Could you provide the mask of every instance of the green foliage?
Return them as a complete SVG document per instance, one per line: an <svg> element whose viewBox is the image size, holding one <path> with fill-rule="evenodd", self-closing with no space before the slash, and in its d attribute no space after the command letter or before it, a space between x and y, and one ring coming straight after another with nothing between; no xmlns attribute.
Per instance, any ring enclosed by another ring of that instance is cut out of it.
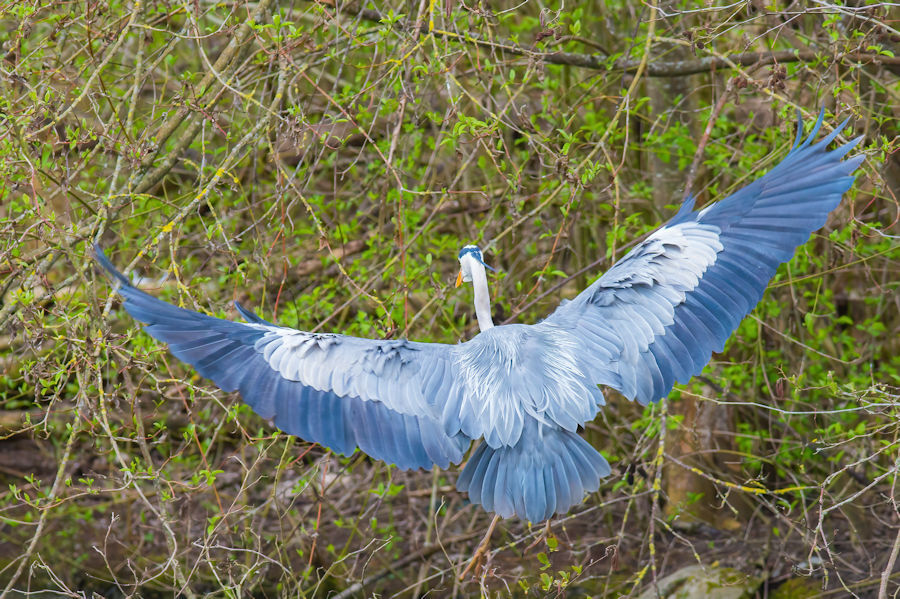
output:
<svg viewBox="0 0 900 599"><path fill-rule="evenodd" d="M0 10L3 76L0 80L0 364L0 477L0 587L55 593L324 597L359 583L368 595L466 594L541 596L621 596L653 584L651 578L697 560L755 564L774 573L782 563L812 564L828 592L868 592L878 585L896 532L897 391L900 379L896 102L899 92L887 13L822 7L804 14L750 3L724 10L677 1L654 9L623 1L570 5L427 3L353 6L342 3L167 3L6 3ZM402 472L359 455L341 456L278 432L232 394L220 392L137 328L90 263L95 238L156 297L219 317L234 318L233 299L285 327L452 343L476 334L469 288L453 289L458 247L476 241L500 272L490 278L497 321L535 322L583 288L678 208L689 176L699 206L733 192L773 166L791 148L796 107L810 117L824 104L830 125L849 115L867 158L842 206L777 275L762 300L700 375L671 393L667 406L637 406L614 394L585 434L614 468L598 492L550 527L503 520L487 567L475 582L452 583L490 520L454 489L457 472ZM682 406L727 414L727 442L691 453L678 450L702 435ZM681 527L687 510L710 503L740 525L715 534ZM686 76L675 67L767 49L801 53L777 64L708 63ZM667 499L665 483L688 473L699 469L712 486ZM714 467L701 460L708 453L726 457Z"/></svg>

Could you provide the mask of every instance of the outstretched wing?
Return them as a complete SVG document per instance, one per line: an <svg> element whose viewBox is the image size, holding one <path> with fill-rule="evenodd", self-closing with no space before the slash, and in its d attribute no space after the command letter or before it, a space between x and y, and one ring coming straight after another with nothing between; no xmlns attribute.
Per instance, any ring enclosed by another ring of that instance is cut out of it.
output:
<svg viewBox="0 0 900 599"><path fill-rule="evenodd" d="M612 386L644 405L667 395L676 380L683 383L702 371L714 351L723 351L726 340L761 298L778 265L791 259L796 248L821 226L854 180L852 173L863 159L862 155L840 160L861 140L861 136L830 152L827 147L847 124L847 120L816 145L810 145L823 122L823 110L809 136L802 142L802 121L798 125L798 136L790 153L768 173L727 198L698 211L693 211L693 198L688 198L674 217L645 240L572 301L562 305L543 322L574 331L585 354L606 355L615 347L614 359L594 365L598 377L618 379Z"/></svg>
<svg viewBox="0 0 900 599"><path fill-rule="evenodd" d="M366 454L404 469L442 467L460 463L471 439L456 431L446 432L440 422L440 404L453 387L448 345L409 342L404 340L370 340L338 335L309 333L270 324L235 304L248 323L241 323L215 318L168 304L137 289L110 262L103 252L95 246L96 260L118 280L126 311L145 325L145 331L158 340L168 343L170 352L227 391L239 390L245 402L264 418L271 419L283 431L320 444L340 454L349 455L358 447Z"/></svg>

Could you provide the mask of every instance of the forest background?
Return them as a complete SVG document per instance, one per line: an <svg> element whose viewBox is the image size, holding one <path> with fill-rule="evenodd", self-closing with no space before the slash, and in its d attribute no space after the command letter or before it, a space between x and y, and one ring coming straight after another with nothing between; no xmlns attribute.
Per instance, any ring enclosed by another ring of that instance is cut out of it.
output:
<svg viewBox="0 0 900 599"><path fill-rule="evenodd" d="M759 596L894 596L900 587L897 467L900 442L900 295L898 115L900 106L897 11L890 3L589 1L568 3L425 0L404 2L114 1L0 3L0 592L85 596L434 596L615 596L662 592L663 578L693 565L708 573L725 567ZM402 472L357 454L346 458L285 435L173 358L128 316L90 256L95 239L152 294L194 309L233 319L235 298L272 321L308 330L453 343L477 333L469 288L453 289L459 247L475 241L499 272L490 279L496 322L535 322L586 285L674 212L688 190L704 205L748 183L784 158L795 136L798 109L808 128L822 106L827 110L823 133L850 116L843 139L865 135L856 183L829 221L779 272L763 299L705 370L661 404L643 408L607 390L608 405L584 433L614 468L597 493L545 529L514 519L501 521L485 568L476 576L456 579L491 519L453 488L458 471Z"/></svg>

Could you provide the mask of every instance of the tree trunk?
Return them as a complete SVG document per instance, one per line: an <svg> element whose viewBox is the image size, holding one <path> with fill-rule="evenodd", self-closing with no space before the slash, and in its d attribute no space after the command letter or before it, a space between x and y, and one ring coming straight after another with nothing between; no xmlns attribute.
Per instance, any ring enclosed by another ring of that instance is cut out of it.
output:
<svg viewBox="0 0 900 599"><path fill-rule="evenodd" d="M734 454L719 452L733 449L733 425L732 409L723 406L701 401L694 395L684 392L678 400L668 402L670 415L680 418L679 426L667 433L666 453L671 457L717 478L730 471L729 456ZM729 509L718 495L716 485L708 479L668 459L664 471L665 512L675 525L690 526L703 523L719 528L731 529L741 526L737 518L740 509ZM694 138L698 140L706 123L698 120L696 109L698 97L692 85L694 77L648 78L647 88L654 114L654 120L661 127L671 126L671 121L681 121L693 130ZM652 152L649 156L649 171L655 209L662 215L666 214L664 206L681 203L687 172L680 169L678 157L672 154L667 162ZM689 58L689 50L681 46L667 48L657 46L657 51L670 51L669 56L674 60ZM716 98L710 98L708 103L713 104Z"/></svg>

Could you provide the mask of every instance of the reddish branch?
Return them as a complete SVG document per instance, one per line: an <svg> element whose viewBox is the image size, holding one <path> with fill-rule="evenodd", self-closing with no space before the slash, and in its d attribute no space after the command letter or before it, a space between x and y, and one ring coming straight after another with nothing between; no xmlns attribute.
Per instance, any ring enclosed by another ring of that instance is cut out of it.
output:
<svg viewBox="0 0 900 599"><path fill-rule="evenodd" d="M726 101L730 95L733 88L733 80L729 80L724 91L718 99L711 113L704 131L699 143L687 175L683 197L687 198L691 193L693 185L702 156L711 134L714 123L723 109Z"/></svg>

